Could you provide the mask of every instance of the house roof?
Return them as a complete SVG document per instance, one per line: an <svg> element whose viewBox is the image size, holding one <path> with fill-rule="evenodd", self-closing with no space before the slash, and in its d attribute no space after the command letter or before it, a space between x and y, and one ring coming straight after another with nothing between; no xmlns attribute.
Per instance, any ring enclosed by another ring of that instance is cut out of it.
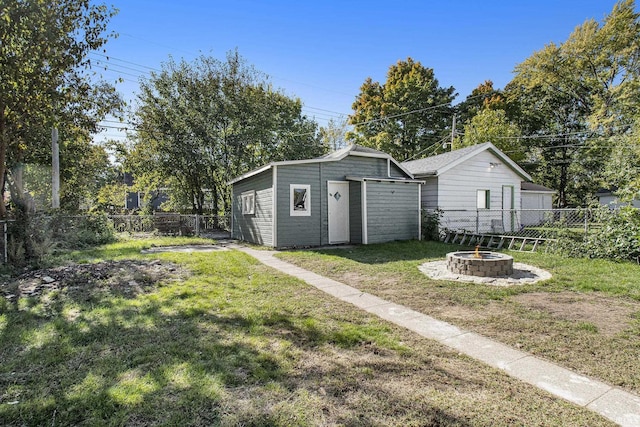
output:
<svg viewBox="0 0 640 427"><path fill-rule="evenodd" d="M355 144L353 144L317 158L311 159L272 162L260 168L250 171L231 180L226 184L230 185L233 184L270 169L275 166L286 165L290 165L307 164L337 161L341 160L350 155L356 156L388 159L392 162L407 175L410 179L414 178L413 174L405 167L394 159L389 155L381 151Z"/></svg>
<svg viewBox="0 0 640 427"><path fill-rule="evenodd" d="M521 185L521 190L524 191L542 192L555 193L556 191L550 188L537 184L530 182L522 182Z"/></svg>
<svg viewBox="0 0 640 427"><path fill-rule="evenodd" d="M467 147L438 155L411 161L403 162L402 165L414 175L418 177L437 176L456 166L482 152L487 151L491 152L523 179L527 181L531 181L531 176L505 154L496 147L490 141L485 143Z"/></svg>

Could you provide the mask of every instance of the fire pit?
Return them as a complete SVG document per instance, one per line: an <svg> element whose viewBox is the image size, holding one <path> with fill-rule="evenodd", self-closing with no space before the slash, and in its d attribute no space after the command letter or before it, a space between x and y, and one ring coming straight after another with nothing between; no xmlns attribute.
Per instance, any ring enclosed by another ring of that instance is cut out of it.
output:
<svg viewBox="0 0 640 427"><path fill-rule="evenodd" d="M447 269L451 272L457 274L484 277L494 277L509 276L513 274L513 257L499 253L487 251L480 251L477 247L475 251L468 251L452 252L447 254Z"/></svg>

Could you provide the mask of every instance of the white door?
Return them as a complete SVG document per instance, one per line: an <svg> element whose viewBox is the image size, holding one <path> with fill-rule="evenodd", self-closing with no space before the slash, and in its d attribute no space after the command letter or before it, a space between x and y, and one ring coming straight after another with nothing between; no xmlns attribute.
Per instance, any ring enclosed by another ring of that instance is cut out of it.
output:
<svg viewBox="0 0 640 427"><path fill-rule="evenodd" d="M349 182L337 181L327 181L328 191L328 238L330 244L350 242L349 223Z"/></svg>
<svg viewBox="0 0 640 427"><path fill-rule="evenodd" d="M502 198L503 220L503 226L505 231L513 231L514 215L513 206L513 193L514 191L513 186L502 186Z"/></svg>

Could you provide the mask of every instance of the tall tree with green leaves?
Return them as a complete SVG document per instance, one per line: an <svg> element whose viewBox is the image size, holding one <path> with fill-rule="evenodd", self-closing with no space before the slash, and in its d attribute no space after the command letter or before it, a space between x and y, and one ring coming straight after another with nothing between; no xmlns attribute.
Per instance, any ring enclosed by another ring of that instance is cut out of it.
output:
<svg viewBox="0 0 640 427"><path fill-rule="evenodd" d="M58 126L61 131L61 140L84 144L86 148L90 143L90 135L98 130L98 122L121 107L122 103L113 86L97 79L91 71L91 61L88 54L103 47L111 35L107 33L107 24L116 11L104 5L98 5L86 0L39 0L31 1L5 0L0 11L0 188L3 195L6 183L12 191L12 199L20 209L23 204L22 172L24 163L50 163L51 127ZM71 167L79 163L79 159L63 158L61 165ZM62 146L61 155L74 154L74 149ZM0 202L0 219L6 216L5 204ZM74 186L67 186L67 191L73 191Z"/></svg>
<svg viewBox="0 0 640 427"><path fill-rule="evenodd" d="M639 55L640 47L640 23L634 0L625 0L616 4L611 13L600 23L590 19L575 29L566 42L558 45L551 43L515 67L516 76L505 88L509 104L517 109L519 124L524 133L539 137L529 139L529 151L537 167L533 175L544 184L558 190L560 206L583 203L602 181L603 166L611 154L610 138L627 133L640 106L640 99L637 95L640 83Z"/></svg>
<svg viewBox="0 0 640 427"><path fill-rule="evenodd" d="M360 144L383 151L401 161L414 157L429 148L435 147L442 137L450 131L453 109L451 104L455 96L453 87L443 88L435 77L434 70L426 67L410 58L404 61L399 61L388 69L386 82L381 84L369 78L364 82L353 106L354 113L349 117L349 123L354 126L354 131L349 134L349 139Z"/></svg>
<svg viewBox="0 0 640 427"><path fill-rule="evenodd" d="M486 80L475 88L467 98L462 102L455 106L455 110L457 122L463 125L470 121L470 120L484 109L500 109L505 110L506 106L505 98L502 90L495 89L491 80Z"/></svg>
<svg viewBox="0 0 640 427"><path fill-rule="evenodd" d="M301 113L302 105L299 99L293 99L272 88L264 75L247 64L237 51L228 52L225 62L203 56L190 63L170 60L162 66L162 72L152 74L151 78L142 83L137 113L137 139L128 162L135 175L158 176L171 181L171 196L181 200L195 213L203 213L206 193L213 194L213 210L217 215L230 211L228 180L270 161L299 159L317 156L327 151L317 138L317 125Z"/></svg>
<svg viewBox="0 0 640 427"><path fill-rule="evenodd" d="M521 132L518 126L507 118L506 111L499 109L496 110L488 108L484 108L465 124L463 134L455 139L453 148L455 149L488 142L492 143L516 162L520 162L526 157L521 143Z"/></svg>

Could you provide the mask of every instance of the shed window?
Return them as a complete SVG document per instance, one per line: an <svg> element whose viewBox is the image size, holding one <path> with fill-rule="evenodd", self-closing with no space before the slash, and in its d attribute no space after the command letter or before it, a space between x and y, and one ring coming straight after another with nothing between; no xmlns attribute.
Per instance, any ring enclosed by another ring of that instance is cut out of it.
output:
<svg viewBox="0 0 640 427"><path fill-rule="evenodd" d="M477 209L490 209L490 190L477 190Z"/></svg>
<svg viewBox="0 0 640 427"><path fill-rule="evenodd" d="M248 191L241 194L242 214L247 215L251 215L255 213L255 191Z"/></svg>
<svg viewBox="0 0 640 427"><path fill-rule="evenodd" d="M310 205L310 185L290 184L290 216L311 216Z"/></svg>

